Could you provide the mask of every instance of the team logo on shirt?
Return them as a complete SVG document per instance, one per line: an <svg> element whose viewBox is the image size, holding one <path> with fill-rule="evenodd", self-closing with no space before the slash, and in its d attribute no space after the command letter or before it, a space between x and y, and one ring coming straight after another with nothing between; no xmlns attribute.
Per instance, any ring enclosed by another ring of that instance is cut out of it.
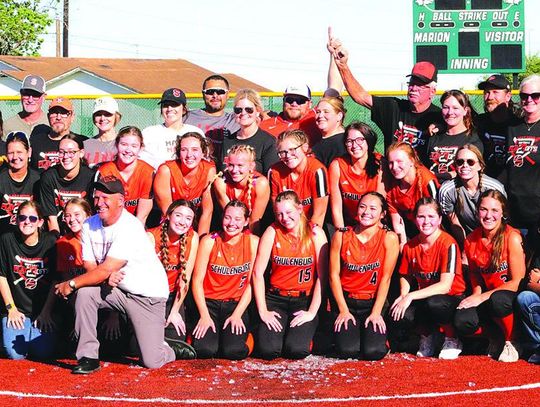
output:
<svg viewBox="0 0 540 407"><path fill-rule="evenodd" d="M243 264L238 266L232 266L232 267L220 265L212 264L211 267L211 271L217 274L224 275L236 275L244 273L248 271L249 271L250 266L250 262L247 262Z"/></svg>
<svg viewBox="0 0 540 407"><path fill-rule="evenodd" d="M45 267L45 263L47 263L47 259L32 259L26 258L16 255L15 260L19 263L14 265L13 269L14 273L20 276L17 280L14 281L14 285L18 285L19 283L24 282L24 286L26 289L33 290L37 287L38 281L48 273L48 268Z"/></svg>
<svg viewBox="0 0 540 407"><path fill-rule="evenodd" d="M430 160L434 163L430 168L431 172L432 171L440 173L445 173L453 170L453 165L455 156L457 152L458 148L457 146L445 146L443 147L434 147L434 151L430 155Z"/></svg>
<svg viewBox="0 0 540 407"><path fill-rule="evenodd" d="M138 202L138 199L133 199L131 200L126 200L124 203L124 205L126 208L131 207L136 207Z"/></svg>
<svg viewBox="0 0 540 407"><path fill-rule="evenodd" d="M488 143L490 154L488 157L488 160L494 160L497 165L503 165L506 157L506 137L501 135L489 134L487 131L484 136Z"/></svg>
<svg viewBox="0 0 540 407"><path fill-rule="evenodd" d="M377 260L373 262L366 264L354 264L346 262L344 264L345 267L348 271L360 273L365 273L380 268L380 262L381 261Z"/></svg>
<svg viewBox="0 0 540 407"><path fill-rule="evenodd" d="M536 153L538 150L537 141L538 137L515 137L513 140L513 144L508 148L509 155L508 160L512 160L514 167L522 167L526 159L531 165L535 165L536 163L530 156L531 153Z"/></svg>
<svg viewBox="0 0 540 407"><path fill-rule="evenodd" d="M38 160L38 168L41 169L45 170L55 165L59 162L59 156L58 151L55 151L51 152L40 152L39 156L43 159Z"/></svg>
<svg viewBox="0 0 540 407"><path fill-rule="evenodd" d="M59 212L57 214L58 217L62 214L67 202L74 198L83 198L87 195L85 191L59 191L58 189L54 189L55 202L55 206L59 208Z"/></svg>
<svg viewBox="0 0 540 407"><path fill-rule="evenodd" d="M32 199L32 195L12 195L4 194L4 201L1 205L1 210L5 212L5 215L0 215L0 219L5 218L9 218L9 222L12 226L16 224L16 218L18 211L19 206L24 202Z"/></svg>
<svg viewBox="0 0 540 407"><path fill-rule="evenodd" d="M422 131L418 129L413 126L407 125L403 125L400 121L400 127L396 130L394 134L394 138L399 142L405 142L409 144L416 149L417 147L425 144L425 140L422 137Z"/></svg>

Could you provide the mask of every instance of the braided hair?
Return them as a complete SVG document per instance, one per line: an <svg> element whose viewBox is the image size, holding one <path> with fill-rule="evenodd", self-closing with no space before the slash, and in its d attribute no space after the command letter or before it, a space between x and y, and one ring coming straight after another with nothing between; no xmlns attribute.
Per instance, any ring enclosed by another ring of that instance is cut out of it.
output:
<svg viewBox="0 0 540 407"><path fill-rule="evenodd" d="M192 210L195 215L195 209L192 203L184 199L180 199L171 203L167 210L165 219L161 226L161 243L159 252L161 261L166 271L170 265L168 244L169 246L169 230L170 222L169 218L175 209L182 206L186 207ZM181 279L185 283L187 283L187 278L185 270L186 269L187 261L185 254L187 249L187 242L188 234L187 232L179 237L179 248L178 263L176 266L179 273L179 280Z"/></svg>
<svg viewBox="0 0 540 407"><path fill-rule="evenodd" d="M256 161L256 154L255 149L251 146L243 144L237 144L228 149L227 154L227 158L234 154L245 153L248 157L249 163L252 164ZM249 210L249 214L253 211L252 205L252 197L254 181L253 172L254 171L250 170L247 177L247 182L244 191L247 197L247 206Z"/></svg>

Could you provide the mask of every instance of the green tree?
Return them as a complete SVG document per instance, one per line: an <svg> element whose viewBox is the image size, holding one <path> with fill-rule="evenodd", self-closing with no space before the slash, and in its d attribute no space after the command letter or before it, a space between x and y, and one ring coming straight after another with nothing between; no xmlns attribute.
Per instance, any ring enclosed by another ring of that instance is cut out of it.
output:
<svg viewBox="0 0 540 407"><path fill-rule="evenodd" d="M28 55L36 55L40 47L43 40L40 36L44 33L47 27L51 24L52 20L42 8L39 0L0 0L0 55L13 55L17 56Z"/></svg>

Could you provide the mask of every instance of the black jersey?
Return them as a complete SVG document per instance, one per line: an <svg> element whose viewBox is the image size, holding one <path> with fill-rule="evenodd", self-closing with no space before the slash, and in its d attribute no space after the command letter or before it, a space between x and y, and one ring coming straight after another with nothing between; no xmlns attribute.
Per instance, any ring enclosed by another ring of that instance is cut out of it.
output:
<svg viewBox="0 0 540 407"><path fill-rule="evenodd" d="M55 280L55 271L56 257L55 253L56 241L55 236L48 232L40 232L38 243L32 247L22 243L18 232L10 231L0 236L0 276L6 277L16 308L27 317L34 318L38 316L42 309L50 288L51 283ZM4 315L8 312L2 306L2 314Z"/></svg>
<svg viewBox="0 0 540 407"><path fill-rule="evenodd" d="M39 173L29 167L26 177L20 182L14 180L10 177L8 168L4 168L0 170L0 233L4 233L11 229L13 225L16 225L16 217L19 205L26 201L37 199L39 175Z"/></svg>

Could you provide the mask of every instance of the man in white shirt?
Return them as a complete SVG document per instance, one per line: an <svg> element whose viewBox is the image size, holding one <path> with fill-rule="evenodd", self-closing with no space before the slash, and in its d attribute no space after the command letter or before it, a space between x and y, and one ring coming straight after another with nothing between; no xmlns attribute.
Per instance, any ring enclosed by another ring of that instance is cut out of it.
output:
<svg viewBox="0 0 540 407"><path fill-rule="evenodd" d="M168 294L168 284L166 274L139 220L124 209L124 189L120 180L112 176L107 176L97 181L94 186L94 203L97 213L85 222L82 233L82 255L86 273L56 286L56 293L65 298L76 290L75 310L76 314L75 331L79 339L76 354L78 362L72 372L78 374L89 374L99 369L99 343L97 335L98 310L103 307L126 313L132 324L140 350L142 364L149 368L158 368L176 359L188 359L196 357L195 351L187 343L180 341L164 342L165 305Z"/></svg>

